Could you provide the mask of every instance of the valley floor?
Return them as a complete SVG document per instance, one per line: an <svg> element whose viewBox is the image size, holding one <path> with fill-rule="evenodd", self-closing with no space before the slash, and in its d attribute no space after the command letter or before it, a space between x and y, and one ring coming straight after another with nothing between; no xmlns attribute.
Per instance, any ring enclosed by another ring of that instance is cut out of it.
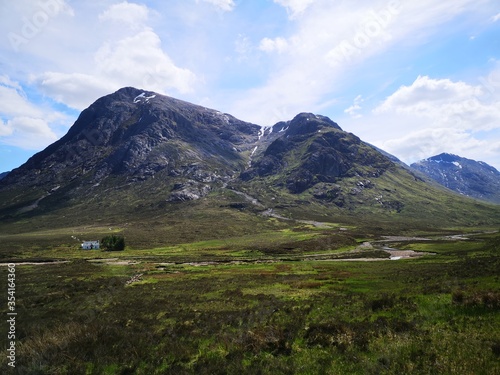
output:
<svg viewBox="0 0 500 375"><path fill-rule="evenodd" d="M15 262L16 308L15 342L16 369L10 368L7 356L0 357L0 373L47 374L423 374L500 374L500 237L499 233L418 233L393 237L367 234L354 228L320 227L303 224L265 233L139 250L130 249L120 252L87 251L51 245L62 233L46 233L47 244L39 232L36 242L23 242L15 235L0 235L3 244L0 253L2 264ZM0 267L0 283L7 291L9 267ZM7 338L9 325L2 324L0 337ZM7 318L7 303L2 303L2 315ZM365 259L391 259L398 260L369 262ZM7 353L6 340L2 340L2 352Z"/></svg>

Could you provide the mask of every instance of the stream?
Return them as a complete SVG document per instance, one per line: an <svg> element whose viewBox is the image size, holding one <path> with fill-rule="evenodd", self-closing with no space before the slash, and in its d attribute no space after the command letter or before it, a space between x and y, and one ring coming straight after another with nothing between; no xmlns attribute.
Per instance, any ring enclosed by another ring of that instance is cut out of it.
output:
<svg viewBox="0 0 500 375"><path fill-rule="evenodd" d="M174 262L155 262L156 266L164 267L176 265L187 266L207 266L237 264L247 264L280 263L290 261L336 261L340 262L347 261L351 262L356 261L364 262L371 261L381 261L417 258L428 255L435 255L435 253L427 252L418 252L411 250L402 250L391 247L387 244L399 242L428 241L433 241L427 238L394 236L382 236L383 240L368 241L361 244L350 253L358 255L364 251L375 250L383 250L389 254L390 258L365 258L357 256L345 258L339 258L340 253L322 253L295 255L281 258L245 259L236 259L205 261L196 261L188 262L184 261ZM136 259L137 260L114 258L109 258L105 259L87 259L87 261L96 264L103 264L121 266L132 265L141 263L148 260ZM13 263L17 266L28 265L51 265L69 263L70 260L55 260L34 261L10 262L0 262L0 266L6 266ZM343 254L345 256L350 252Z"/></svg>

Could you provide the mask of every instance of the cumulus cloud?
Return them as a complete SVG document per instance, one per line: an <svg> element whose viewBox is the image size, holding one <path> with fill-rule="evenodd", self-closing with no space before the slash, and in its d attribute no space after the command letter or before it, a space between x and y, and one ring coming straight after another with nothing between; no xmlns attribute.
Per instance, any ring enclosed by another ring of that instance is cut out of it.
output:
<svg viewBox="0 0 500 375"><path fill-rule="evenodd" d="M70 107L81 110L85 108L93 102L97 98L112 91L112 87L107 79L102 80L98 77L89 74L77 73L47 72L39 75L36 79L36 82L44 94L61 103L63 103Z"/></svg>
<svg viewBox="0 0 500 375"><path fill-rule="evenodd" d="M98 16L98 19L102 22L106 21L119 22L122 24L127 24L133 27L138 27L144 24L148 19L149 13L149 9L145 5L141 5L124 1L124 2L112 5Z"/></svg>
<svg viewBox="0 0 500 375"><path fill-rule="evenodd" d="M484 130L490 130L500 126L500 103L495 99L488 96L486 88L480 85L471 85L464 82L454 82L448 79L433 79L426 76L420 76L409 86L403 86L390 96L378 107L374 110L374 114L389 113L404 113L421 117L440 125L452 126L463 129Z"/></svg>
<svg viewBox="0 0 500 375"><path fill-rule="evenodd" d="M96 53L95 60L103 77L110 77L117 81L124 82L129 77L135 82L141 85L147 83L154 86L151 89L157 88L160 92L170 89L175 89L182 93L190 91L195 80L194 74L187 69L177 67L169 56L165 53L161 47L161 41L158 35L150 29L145 30L130 37L125 38L113 44L105 43Z"/></svg>
<svg viewBox="0 0 500 375"><path fill-rule="evenodd" d="M498 69L494 69L488 76L480 80L481 84L473 85L469 83L447 79L434 79L427 76L419 76L411 85L402 86L375 108L368 120L373 128L368 138L375 144L409 163L443 152L449 152L478 160L482 160L496 166L500 165L499 154L494 150L500 142L500 102L495 79Z"/></svg>
<svg viewBox="0 0 500 375"><path fill-rule="evenodd" d="M382 105L376 109L376 112L382 112L392 110L410 112L420 112L427 111L430 107L448 105L482 94L480 88L474 87L462 82L454 82L449 79L432 79L427 76L418 76L411 86L401 86L396 92L386 99Z"/></svg>
<svg viewBox="0 0 500 375"><path fill-rule="evenodd" d="M202 1L213 5L219 8L224 11L231 11L234 9L235 5L234 1L232 0L201 0ZM200 0L197 0L198 3Z"/></svg>
<svg viewBox="0 0 500 375"><path fill-rule="evenodd" d="M58 136L51 126L58 127L67 120L66 116L58 112L48 108L31 103L28 98L22 87L19 83L12 80L7 76L4 75L0 77L0 142L4 144L16 146L25 149L34 150L38 150L57 140Z"/></svg>
<svg viewBox="0 0 500 375"><path fill-rule="evenodd" d="M44 94L75 109L84 109L97 98L125 86L134 86L167 94L171 91L182 93L190 92L197 80L195 74L188 69L178 67L163 49L160 37L152 28L141 24L147 21L149 11L146 6L125 2L111 6L99 15L100 22L124 19L131 28L120 35L115 35L109 39L104 41L94 53L92 61L88 61L87 68L80 71L67 72L49 71L41 73L35 76L34 81Z"/></svg>
<svg viewBox="0 0 500 375"><path fill-rule="evenodd" d="M23 117L17 117L7 122L7 127L13 130L10 137L4 140L4 143L26 149L31 149L35 150L40 148L40 146L45 146L57 140L57 135L53 132L48 123L44 120L39 118Z"/></svg>

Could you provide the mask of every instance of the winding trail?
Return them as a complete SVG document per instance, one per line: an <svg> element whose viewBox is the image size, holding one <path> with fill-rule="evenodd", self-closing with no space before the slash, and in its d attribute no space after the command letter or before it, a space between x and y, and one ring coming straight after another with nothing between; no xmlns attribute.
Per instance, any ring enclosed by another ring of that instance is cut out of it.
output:
<svg viewBox="0 0 500 375"><path fill-rule="evenodd" d="M402 250L394 248L387 246L387 243L396 242L404 242L427 241L432 241L432 239L420 237L391 236L382 236L383 240L377 240L372 242L375 249L383 250L390 254L390 260L396 260L421 257L425 255L435 255L435 253L427 252L418 252L411 250Z"/></svg>

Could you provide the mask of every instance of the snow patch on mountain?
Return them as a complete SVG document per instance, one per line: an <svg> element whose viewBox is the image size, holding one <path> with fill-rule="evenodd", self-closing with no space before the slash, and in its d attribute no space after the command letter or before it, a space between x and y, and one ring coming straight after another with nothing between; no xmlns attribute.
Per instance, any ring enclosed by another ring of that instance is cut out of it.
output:
<svg viewBox="0 0 500 375"><path fill-rule="evenodd" d="M157 96L154 94L150 96L146 96L145 92L144 92L139 95L135 97L133 102L136 103L138 103L142 101L140 100L144 100L144 102L148 102L151 99L155 98Z"/></svg>

